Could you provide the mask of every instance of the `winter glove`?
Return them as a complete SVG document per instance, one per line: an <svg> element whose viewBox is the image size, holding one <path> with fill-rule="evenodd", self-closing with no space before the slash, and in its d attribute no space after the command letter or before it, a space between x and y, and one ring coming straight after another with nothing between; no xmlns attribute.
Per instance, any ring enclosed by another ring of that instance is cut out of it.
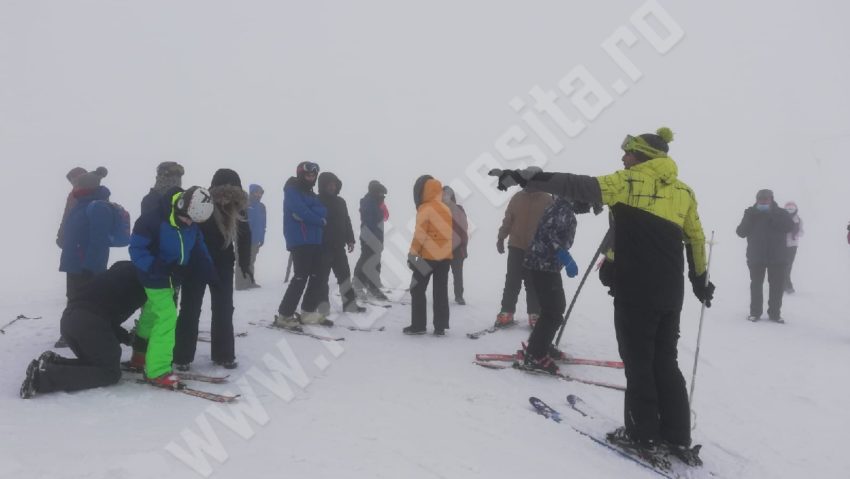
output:
<svg viewBox="0 0 850 479"><path fill-rule="evenodd" d="M528 181L522 177L519 170L506 170L494 169L487 173L491 176L499 177L498 178L497 188L502 191L506 191L510 187L518 185L524 188Z"/></svg>
<svg viewBox="0 0 850 479"><path fill-rule="evenodd" d="M500 254L504 254L505 250L504 239L500 239L498 240L497 241L497 246L496 244L497 252Z"/></svg>
<svg viewBox="0 0 850 479"><path fill-rule="evenodd" d="M248 279L251 281L251 285L255 283L254 279L253 270L250 265L246 265L244 266L240 266L242 273L244 279Z"/></svg>
<svg viewBox="0 0 850 479"><path fill-rule="evenodd" d="M578 267L577 265L568 251L564 249L559 249L557 253L558 258L565 267L567 276L571 278L577 276L578 272Z"/></svg>
<svg viewBox="0 0 850 479"><path fill-rule="evenodd" d="M713 298L715 287L710 281L706 284L706 273L697 276L693 272L689 272L689 278L692 284L694 293L701 303L705 304L706 307L711 307L711 302Z"/></svg>
<svg viewBox="0 0 850 479"><path fill-rule="evenodd" d="M421 271L423 261L421 257L413 254L408 254L407 264L410 270L414 272Z"/></svg>
<svg viewBox="0 0 850 479"><path fill-rule="evenodd" d="M353 252L355 247L355 243L352 242L347 244L347 251L348 253L352 253Z"/></svg>

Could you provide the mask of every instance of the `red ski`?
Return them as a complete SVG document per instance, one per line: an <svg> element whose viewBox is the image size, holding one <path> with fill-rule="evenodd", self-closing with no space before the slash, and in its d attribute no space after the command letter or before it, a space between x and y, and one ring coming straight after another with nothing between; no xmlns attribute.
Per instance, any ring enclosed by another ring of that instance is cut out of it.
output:
<svg viewBox="0 0 850 479"><path fill-rule="evenodd" d="M571 357L563 357L557 361L566 364L582 365L606 367L618 369L623 369L624 365L621 361L601 360L581 358ZM512 362L519 359L516 354L476 354L476 361L501 361Z"/></svg>

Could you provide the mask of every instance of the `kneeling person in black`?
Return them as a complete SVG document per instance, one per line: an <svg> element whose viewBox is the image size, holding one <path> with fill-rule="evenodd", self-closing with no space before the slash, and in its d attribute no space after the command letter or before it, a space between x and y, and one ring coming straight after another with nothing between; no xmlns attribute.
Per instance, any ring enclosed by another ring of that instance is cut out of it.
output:
<svg viewBox="0 0 850 479"><path fill-rule="evenodd" d="M145 303L146 295L132 263L128 261L115 262L107 271L97 275L80 293L71 300L62 315L60 326L62 335L77 358L65 358L48 350L28 365L26 377L20 392L22 398L31 398L34 394L58 391L75 391L117 384L120 378L121 343L130 345L130 334L120 325Z"/></svg>

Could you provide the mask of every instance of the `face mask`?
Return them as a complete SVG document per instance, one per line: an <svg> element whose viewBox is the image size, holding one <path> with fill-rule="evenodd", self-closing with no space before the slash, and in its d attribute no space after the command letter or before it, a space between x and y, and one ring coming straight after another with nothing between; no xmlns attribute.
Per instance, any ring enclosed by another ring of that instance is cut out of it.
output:
<svg viewBox="0 0 850 479"><path fill-rule="evenodd" d="M770 210L771 205L769 204L756 204L756 208L758 211L762 211L765 212Z"/></svg>

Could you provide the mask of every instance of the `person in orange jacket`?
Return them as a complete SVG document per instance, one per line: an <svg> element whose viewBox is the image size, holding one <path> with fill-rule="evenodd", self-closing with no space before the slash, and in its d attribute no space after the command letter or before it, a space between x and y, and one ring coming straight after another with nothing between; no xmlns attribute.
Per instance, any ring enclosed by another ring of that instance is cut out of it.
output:
<svg viewBox="0 0 850 479"><path fill-rule="evenodd" d="M417 207L416 226L408 257L408 265L412 271L412 278L410 291L412 300L412 318L411 325L403 329L404 334L417 335L426 333L427 313L426 290L432 274L434 278L433 295L433 313L434 335L443 336L449 327L448 277L452 256L452 246L453 228L451 211L442 201L442 184L429 175L422 175L416 182L414 188L414 200Z"/></svg>

